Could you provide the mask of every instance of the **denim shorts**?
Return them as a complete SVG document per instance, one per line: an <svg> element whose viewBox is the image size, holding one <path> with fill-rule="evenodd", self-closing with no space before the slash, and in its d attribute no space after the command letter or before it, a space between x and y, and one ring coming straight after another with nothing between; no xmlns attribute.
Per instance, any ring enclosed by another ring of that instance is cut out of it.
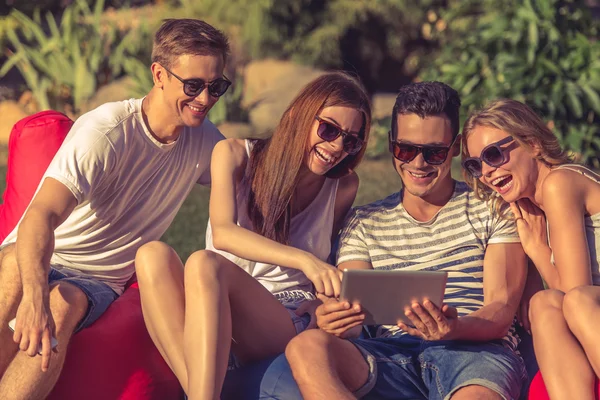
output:
<svg viewBox="0 0 600 400"><path fill-rule="evenodd" d="M90 277L79 275L73 272L64 269L60 266L56 265L51 265L48 280L49 284L57 282L66 282L78 288L87 296L88 302L88 308L85 315L76 327L75 333L89 326L97 320L106 310L112 302L118 298L118 294L114 291L106 284L96 279Z"/></svg>
<svg viewBox="0 0 600 400"><path fill-rule="evenodd" d="M303 332L308 326L311 320L311 317L309 313L305 313L299 317L295 312L304 301L316 300L316 298L312 293L301 290L291 290L275 293L274 296L287 310L294 325L297 334ZM241 364L232 352L230 352L228 364L228 370L233 370L241 367Z"/></svg>
<svg viewBox="0 0 600 400"><path fill-rule="evenodd" d="M491 389L507 400L518 399L521 391L521 386L526 382L527 376L523 361L515 352L503 345L500 341L486 342L448 341L426 341L407 335L403 335L391 338L357 339L351 340L361 353L369 366L369 375L365 384L355 392L356 398L375 399L387 398L400 399L448 399L460 388L470 385L477 385Z"/></svg>
<svg viewBox="0 0 600 400"><path fill-rule="evenodd" d="M312 293L301 290L291 290L289 291L279 292L274 295L277 300L279 300L289 313L297 334L301 333L308 327L311 317L309 313L305 313L301 316L296 315L296 311L303 302L317 299Z"/></svg>
<svg viewBox="0 0 600 400"><path fill-rule="evenodd" d="M108 285L96 279L83 275L79 275L73 272L66 270L63 266L55 264L51 264L48 279L49 284L60 281L69 283L81 290L86 296L88 300L88 308L84 316L77 326L74 332L77 332L89 326L97 320L106 310L112 302L118 298L118 294L111 289ZM0 245L0 251L9 246L14 243L8 243L4 245Z"/></svg>

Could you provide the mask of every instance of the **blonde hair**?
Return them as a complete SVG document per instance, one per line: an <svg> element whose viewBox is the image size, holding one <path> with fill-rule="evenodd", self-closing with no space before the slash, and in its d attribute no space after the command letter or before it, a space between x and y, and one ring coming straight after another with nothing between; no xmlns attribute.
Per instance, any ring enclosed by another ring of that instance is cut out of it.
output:
<svg viewBox="0 0 600 400"><path fill-rule="evenodd" d="M556 136L537 114L528 106L518 101L509 99L498 99L490 103L483 108L472 113L464 123L462 134L462 159L469 157L467 139L476 127L481 126L493 128L501 130L512 136L517 143L529 152L532 157L549 167L572 162L571 156L562 148ZM503 201L498 194L463 170L463 175L466 182L474 191L477 197L486 201L491 200L491 208L504 216L506 210L501 210Z"/></svg>

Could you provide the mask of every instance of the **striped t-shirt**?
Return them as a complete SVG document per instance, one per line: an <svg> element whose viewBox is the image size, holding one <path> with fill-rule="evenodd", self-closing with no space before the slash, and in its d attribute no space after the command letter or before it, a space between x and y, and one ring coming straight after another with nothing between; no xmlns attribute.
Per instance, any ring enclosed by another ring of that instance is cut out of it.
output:
<svg viewBox="0 0 600 400"><path fill-rule="evenodd" d="M444 299L445 303L456 308L461 316L477 310L483 306L483 263L487 244L520 242L514 221L503 219L491 212L487 203L478 199L464 182L456 182L452 197L429 222L419 222L409 215L402 205L402 190L382 200L353 209L347 219L341 235L337 257L337 265L349 261L363 261L371 263L374 268L391 270L399 269L449 272ZM405 333L396 326L378 326L375 331L375 337L388 337ZM514 350L519 341L512 326L503 342Z"/></svg>

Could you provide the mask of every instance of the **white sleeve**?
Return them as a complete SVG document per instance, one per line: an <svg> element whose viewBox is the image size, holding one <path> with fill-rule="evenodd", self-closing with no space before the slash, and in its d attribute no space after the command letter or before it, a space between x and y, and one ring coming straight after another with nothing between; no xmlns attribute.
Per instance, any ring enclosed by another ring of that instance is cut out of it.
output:
<svg viewBox="0 0 600 400"><path fill-rule="evenodd" d="M116 151L104 133L88 127L78 125L74 127L75 131L69 133L67 140L63 143L50 164L44 176L53 178L64 184L73 194L79 203L88 198L91 192L100 182L108 177L116 162Z"/></svg>

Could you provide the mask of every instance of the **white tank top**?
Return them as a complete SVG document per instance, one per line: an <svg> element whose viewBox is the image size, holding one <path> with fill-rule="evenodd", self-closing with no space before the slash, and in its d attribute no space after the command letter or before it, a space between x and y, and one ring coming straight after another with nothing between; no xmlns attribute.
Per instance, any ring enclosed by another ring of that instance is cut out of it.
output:
<svg viewBox="0 0 600 400"><path fill-rule="evenodd" d="M303 210L292 218L290 223L289 242L291 246L311 253L321 260L326 261L331 250L331 242L334 220L334 209L338 183L337 179L326 178L321 189L311 203ZM301 290L313 292L312 284L308 278L299 270L286 267L252 261L240 258L233 254L215 249L213 245L211 224L209 219L206 231L206 249L219 253L243 269L256 279L273 294L288 290ZM238 225L252 231L252 225L247 213L247 205L246 188L240 183L237 194L237 205ZM249 155L251 144L246 139L246 148Z"/></svg>
<svg viewBox="0 0 600 400"><path fill-rule="evenodd" d="M590 259L592 278L594 286L600 286L600 213L584 216L584 222L588 247L590 254ZM567 169L579 173L597 183L600 184L600 181L592 171L583 166L575 164L565 164L553 168L556 169ZM552 264L554 264L554 255L552 252L551 259ZM548 238L549 236L549 228L548 230Z"/></svg>

